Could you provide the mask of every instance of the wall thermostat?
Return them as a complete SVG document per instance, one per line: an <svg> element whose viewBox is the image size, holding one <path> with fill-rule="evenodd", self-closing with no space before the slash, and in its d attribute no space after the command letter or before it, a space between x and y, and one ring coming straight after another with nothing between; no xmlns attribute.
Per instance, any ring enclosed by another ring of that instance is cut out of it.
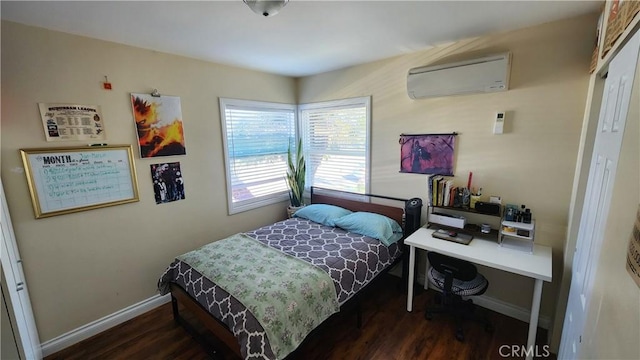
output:
<svg viewBox="0 0 640 360"><path fill-rule="evenodd" d="M497 112L496 115L494 127L493 132L495 134L503 134L504 129L505 113L506 112Z"/></svg>

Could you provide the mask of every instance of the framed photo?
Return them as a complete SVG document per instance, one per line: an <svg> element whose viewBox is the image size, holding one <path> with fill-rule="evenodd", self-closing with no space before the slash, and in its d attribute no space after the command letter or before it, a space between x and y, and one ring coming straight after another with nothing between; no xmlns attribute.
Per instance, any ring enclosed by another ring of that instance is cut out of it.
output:
<svg viewBox="0 0 640 360"><path fill-rule="evenodd" d="M36 219L58 215L139 201L138 186L131 145L110 145L112 146L59 148L20 149Z"/></svg>

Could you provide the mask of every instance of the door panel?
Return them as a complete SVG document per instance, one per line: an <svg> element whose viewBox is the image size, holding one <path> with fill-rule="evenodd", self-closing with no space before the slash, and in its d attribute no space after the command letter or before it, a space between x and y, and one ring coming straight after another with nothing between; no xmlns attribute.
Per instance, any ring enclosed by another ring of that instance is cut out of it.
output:
<svg viewBox="0 0 640 360"><path fill-rule="evenodd" d="M26 359L42 359L41 347L35 323L33 316L27 287L22 268L22 262L20 258L3 189L0 180L1 210L0 234L2 242L1 255L1 262L6 288L8 294L4 294L7 301L10 302L13 310L11 315L16 325L13 329L17 344Z"/></svg>
<svg viewBox="0 0 640 360"><path fill-rule="evenodd" d="M589 173L573 262L571 283L558 359L574 359L579 357L580 344L583 340L583 330L596 273L606 222L608 216L618 160L629 106L632 87L640 46L640 32L637 32L611 61L603 95L602 104Z"/></svg>

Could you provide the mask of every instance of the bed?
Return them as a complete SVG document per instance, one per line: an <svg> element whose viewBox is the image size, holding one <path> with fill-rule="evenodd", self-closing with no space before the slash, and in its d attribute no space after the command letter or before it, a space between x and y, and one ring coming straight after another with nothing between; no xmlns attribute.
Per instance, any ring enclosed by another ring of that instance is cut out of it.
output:
<svg viewBox="0 0 640 360"><path fill-rule="evenodd" d="M403 239L419 227L422 202L416 198L408 200L376 195L358 195L362 201L345 198L353 194L311 188L311 209L322 210L321 214L311 211L309 216L291 218L205 245L201 248L177 257L168 267L157 282L161 294L171 293L174 319L196 338L203 342L196 330L182 316L178 310L179 303L188 310L229 349L239 357L246 359L279 359L291 354L309 333L333 314L346 308L346 304L357 303L358 293L379 276L392 268L405 256ZM397 223L405 228L391 227L394 232L380 236L374 225L362 229L363 219L366 224L384 223L384 231L388 231L388 224ZM400 202L402 207L373 203L373 199ZM403 261L403 278L406 279L408 261ZM287 313L288 319L275 318L275 314ZM215 351L207 343L203 343L211 353ZM360 315L358 310L358 326L360 326Z"/></svg>

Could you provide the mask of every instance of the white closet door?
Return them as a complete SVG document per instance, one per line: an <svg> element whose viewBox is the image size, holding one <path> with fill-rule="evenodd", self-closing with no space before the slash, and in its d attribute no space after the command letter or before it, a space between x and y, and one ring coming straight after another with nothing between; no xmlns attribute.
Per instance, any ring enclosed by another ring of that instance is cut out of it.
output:
<svg viewBox="0 0 640 360"><path fill-rule="evenodd" d="M640 46L640 32L637 32L611 61L605 87L589 173L583 208L573 262L571 284L558 359L574 359L580 357L579 351L586 317L595 277L607 219L609 211L618 160L623 138Z"/></svg>
<svg viewBox="0 0 640 360"><path fill-rule="evenodd" d="M6 287L9 293L8 299L11 303L14 313L9 315L14 317L17 327L14 332L26 359L42 359L42 354L41 347L34 319L31 308L30 301L19 254L14 235L9 213L1 180L0 181L0 186L2 206L1 211L1 235L2 239L1 258L1 262L6 282Z"/></svg>

